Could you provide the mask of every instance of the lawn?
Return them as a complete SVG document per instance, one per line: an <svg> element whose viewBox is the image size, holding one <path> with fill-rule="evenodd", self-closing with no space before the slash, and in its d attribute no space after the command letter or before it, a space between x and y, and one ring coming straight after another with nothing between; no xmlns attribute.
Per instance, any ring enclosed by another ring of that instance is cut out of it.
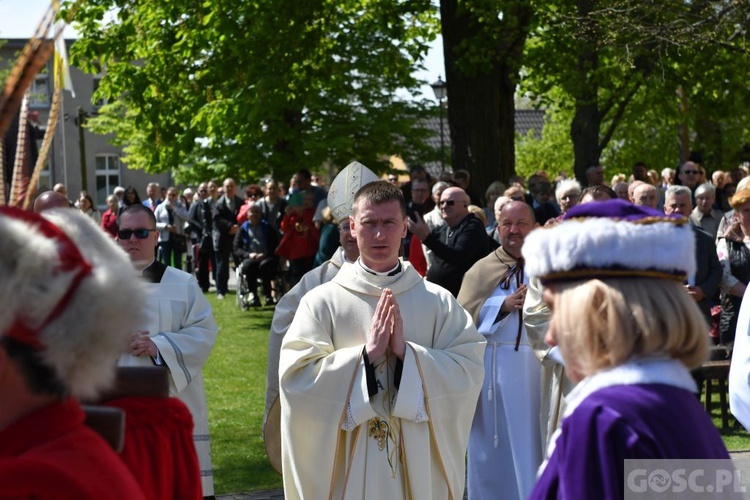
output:
<svg viewBox="0 0 750 500"><path fill-rule="evenodd" d="M235 295L231 291L224 301L217 300L214 293L207 294L219 327L219 334L214 348L204 370L209 412L212 454L216 494L222 494L281 488L281 477L271 467L266 459L261 429L265 403L265 379L268 333L273 313L273 308L262 308L243 311L235 305Z"/></svg>
<svg viewBox="0 0 750 500"><path fill-rule="evenodd" d="M265 377L268 333L274 309L267 307L243 311L235 305L235 295L231 291L224 301L217 301L214 293L207 294L220 328L216 344L204 371L209 408L209 418L212 441L212 452L216 494L223 494L282 488L281 477L271 467L266 459L261 432L261 426L265 403ZM714 392L712 418L730 451L750 450L750 435L731 418L729 428L722 431L719 411L718 394Z"/></svg>

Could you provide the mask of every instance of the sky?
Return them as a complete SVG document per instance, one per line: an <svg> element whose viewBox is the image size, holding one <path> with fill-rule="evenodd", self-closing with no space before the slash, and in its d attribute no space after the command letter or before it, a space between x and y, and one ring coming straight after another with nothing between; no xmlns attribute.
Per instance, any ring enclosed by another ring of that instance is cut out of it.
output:
<svg viewBox="0 0 750 500"><path fill-rule="evenodd" d="M27 38L33 35L37 26L46 10L50 4L50 0L0 0L0 38ZM442 52L442 40L440 36L432 45L425 62L426 70L416 73L418 77L430 82L436 81L439 76L445 81L445 73ZM430 87L426 84L422 89L423 97L434 99L434 93ZM75 37L75 31L69 27L65 32L66 39Z"/></svg>

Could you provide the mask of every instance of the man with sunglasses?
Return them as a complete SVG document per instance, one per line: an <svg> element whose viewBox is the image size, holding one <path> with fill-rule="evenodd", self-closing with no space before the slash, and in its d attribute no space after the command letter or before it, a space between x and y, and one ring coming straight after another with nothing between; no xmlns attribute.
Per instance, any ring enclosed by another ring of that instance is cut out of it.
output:
<svg viewBox="0 0 750 500"><path fill-rule="evenodd" d="M120 216L120 225L116 240L129 256L134 269L141 273L147 284L147 307L145 324L130 339L130 354L122 356L119 361L120 366L143 366L166 365L170 373L170 395L177 397L189 407L194 423L194 444L199 458L204 496L213 496L213 476L211 462L207 408L202 370L213 347L218 331L210 305L192 275L160 263L154 258L158 240L155 216L147 206L135 204L126 208Z"/></svg>
<svg viewBox="0 0 750 500"><path fill-rule="evenodd" d="M472 265L491 251L490 240L485 231L483 223L468 211L469 197L461 188L451 187L441 193L439 207L445 224L430 230L419 214L415 214L415 219L408 218L408 228L428 248L432 251L433 259L426 276L427 280L437 284L449 290L454 296L458 294L464 274Z"/></svg>
<svg viewBox="0 0 750 500"><path fill-rule="evenodd" d="M502 246L479 261L466 273L458 298L459 303L471 314L479 332L489 341L485 353L485 380L483 392L479 397L468 445L467 482L469 498L491 498L502 490L506 498L528 498L535 481L535 474L543 458L543 445L539 428L541 365L535 356L521 316L528 282L520 252L526 237L537 226L533 209L524 202L512 201L502 206L497 228Z"/></svg>
<svg viewBox="0 0 750 500"><path fill-rule="evenodd" d="M687 161L681 165L678 176L680 181L682 185L689 187L693 192L699 184L699 176L700 172L697 164L691 161Z"/></svg>

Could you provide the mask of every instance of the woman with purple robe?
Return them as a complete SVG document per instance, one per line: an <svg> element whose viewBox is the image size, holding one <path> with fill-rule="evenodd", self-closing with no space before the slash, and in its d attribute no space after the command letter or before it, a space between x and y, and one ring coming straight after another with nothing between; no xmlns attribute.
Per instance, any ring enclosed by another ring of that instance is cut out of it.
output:
<svg viewBox="0 0 750 500"><path fill-rule="evenodd" d="M560 225L548 230L532 232L527 238L523 250L527 273L540 278L545 287L544 298L553 314L545 340L551 345L558 345L569 377L578 385L568 396L563 422L550 441L549 458L542 466L531 498L623 498L625 489L625 459L729 459L729 455L716 429L696 396L697 388L689 372L704 362L708 349L707 325L698 308L685 289L686 278L695 272L694 237L687 220L668 217L647 207L633 205L620 199L577 206L569 211Z"/></svg>

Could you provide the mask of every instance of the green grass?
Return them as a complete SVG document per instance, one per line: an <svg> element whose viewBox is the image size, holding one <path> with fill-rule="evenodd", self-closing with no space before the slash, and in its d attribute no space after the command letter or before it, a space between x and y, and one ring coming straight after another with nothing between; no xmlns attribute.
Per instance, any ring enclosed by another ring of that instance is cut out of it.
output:
<svg viewBox="0 0 750 500"><path fill-rule="evenodd" d="M235 294L231 291L224 301L217 301L214 293L207 294L220 330L215 346L204 370L209 412L212 453L216 494L223 494L282 488L281 477L271 467L266 458L261 431L262 419L265 406L265 377L268 335L274 308L265 307L244 312L235 305ZM718 393L715 388L712 398L714 402L711 416L729 451L750 450L750 434L730 416L729 427L724 431L721 427Z"/></svg>
<svg viewBox="0 0 750 500"><path fill-rule="evenodd" d="M750 433L747 432L742 425L737 422L730 412L727 429L722 429L721 414L720 410L718 389L715 382L711 399L712 403L711 414L712 421L720 433L726 446L729 451L745 451L750 450ZM702 404L705 400L705 390L702 395Z"/></svg>
<svg viewBox="0 0 750 500"><path fill-rule="evenodd" d="M204 369L204 373L208 403L215 490L217 494L222 494L281 488L281 476L275 472L267 461L261 431L262 421L265 405L265 380L268 334L274 308L263 308L243 311L235 305L235 294L231 291L224 301L217 300L214 293L207 294L219 327L219 334L211 355Z"/></svg>

